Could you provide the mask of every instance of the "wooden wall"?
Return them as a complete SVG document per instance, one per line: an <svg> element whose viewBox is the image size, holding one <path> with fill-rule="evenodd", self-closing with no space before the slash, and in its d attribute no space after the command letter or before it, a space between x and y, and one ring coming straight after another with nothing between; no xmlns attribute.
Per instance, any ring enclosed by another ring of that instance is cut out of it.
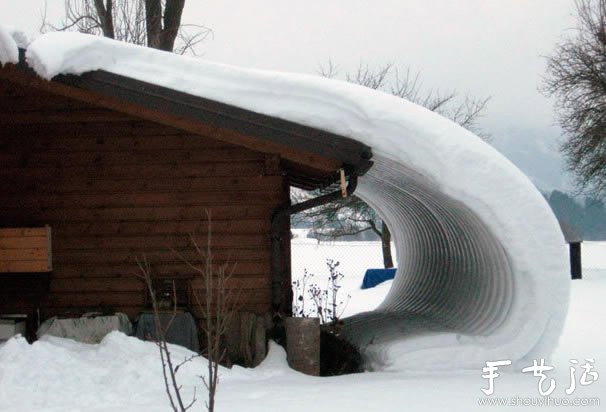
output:
<svg viewBox="0 0 606 412"><path fill-rule="evenodd" d="M181 131L36 90L0 81L0 227L25 227L47 225L52 226L53 264L49 292L42 304L42 317L108 307L134 316L144 307L145 291L137 273L136 257L147 255L157 273L176 276L192 274L192 270L180 261L170 249L174 249L192 259L189 234L195 232L206 239L206 209L212 213L212 247L216 263L235 262L235 272L229 286L240 289L241 310L262 313L269 311L271 303L270 267L270 221L273 210L289 196L277 157L218 142L207 137L188 134ZM0 298L0 312L18 308L19 296ZM204 287L199 279L194 279L191 286L198 291Z"/></svg>

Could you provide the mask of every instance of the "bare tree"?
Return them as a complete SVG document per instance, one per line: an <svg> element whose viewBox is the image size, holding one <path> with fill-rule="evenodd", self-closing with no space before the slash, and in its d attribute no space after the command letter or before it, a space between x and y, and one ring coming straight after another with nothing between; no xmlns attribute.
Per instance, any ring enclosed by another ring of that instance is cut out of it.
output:
<svg viewBox="0 0 606 412"><path fill-rule="evenodd" d="M462 96L454 90L445 91L423 88L420 72L412 72L410 68L401 69L391 63L374 68L366 64L360 64L355 72L345 73L345 80L376 90L381 90L423 106L444 116L473 132L487 141L490 137L477 125L490 99L489 97L475 98L466 95ZM351 236L366 232L372 232L381 238L384 267L389 268L394 266L391 250L391 233L387 225L370 206L357 196L353 195L332 203L302 212L301 215L292 217L296 225L299 221L312 222L312 234L320 240L333 239L344 236ZM339 71L330 59L327 65L319 67L319 73L325 77L334 78L339 76ZM331 187L311 194L295 190L292 197L294 201L303 201L309 197L335 190Z"/></svg>
<svg viewBox="0 0 606 412"><path fill-rule="evenodd" d="M293 216L294 225L301 223L312 223L311 234L322 242L345 236L353 236L367 232L372 232L381 240L382 244L383 263L385 268L390 268L394 266L393 257L391 251L391 234L388 227L373 209L359 197L353 195L319 207L307 210L298 215ZM292 196L296 203L309 198L309 193L295 190ZM322 191L332 191L333 187Z"/></svg>
<svg viewBox="0 0 606 412"><path fill-rule="evenodd" d="M182 253L172 250L203 282L204 288L202 293L193 293L196 308L202 320L202 331L205 338L205 346L201 355L206 358L207 374L200 377L209 395L205 404L208 411L214 412L216 396L219 380L219 367L225 359L226 351L224 340L228 327L239 305L239 297L228 284L235 270L235 264L226 263L219 265L214 264L212 250L212 234L211 213L207 211L207 234L203 246L198 240L195 234L190 234L190 240L194 253L194 258L185 257ZM154 313L155 333L154 339L159 346L166 392L172 408L176 412L185 412L197 401L195 387L192 401L188 405L184 403L181 392L181 386L177 381L177 373L182 366L200 355L192 355L176 365L171 356L167 341L167 333L177 313L177 296L174 281L172 287L172 315L167 323L162 324L160 315L161 309L154 286L151 263L144 257L138 264L147 287Z"/></svg>
<svg viewBox="0 0 606 412"><path fill-rule="evenodd" d="M542 90L547 96L555 97L559 123L567 138L561 145L560 150L566 157L569 169L576 175L581 190L587 190L597 195L606 193L606 0L576 0L577 24L574 35L556 46L554 53L547 58L547 71Z"/></svg>
<svg viewBox="0 0 606 412"><path fill-rule="evenodd" d="M214 412L217 388L219 381L218 367L225 360L226 348L223 342L228 327L235 312L239 299L227 285L235 269L235 265L225 264L215 267L210 246L212 238L211 231L210 215L209 214L207 241L204 249L199 245L194 236L192 236L192 243L196 251L203 259L203 265L196 265L184 260L188 265L202 277L204 284L204 295L194 294L195 301L204 323L203 330L206 342L204 355L207 360L207 376L202 378L208 393L208 398L206 402L206 406L209 412Z"/></svg>
<svg viewBox="0 0 606 412"><path fill-rule="evenodd" d="M202 25L182 23L182 15L186 0L64 0L65 17L59 25L54 25L48 22L44 13L41 31L58 31L74 30L84 33L99 35L118 40L181 54L188 53L195 53L195 46L209 37L213 33L210 29Z"/></svg>
<svg viewBox="0 0 606 412"><path fill-rule="evenodd" d="M167 323L162 323L160 315L161 311L154 287L151 264L145 255L143 258L137 262L141 272L141 277L144 279L152 305L154 320L154 326L155 336L151 337L158 346L162 365L162 370L165 388L171 407L174 412L184 412L191 408L196 401L196 393L194 387L194 394L191 400L187 405L182 398L181 387L177 381L177 373L179 368L185 363L193 359L193 357L188 358L179 364L175 364L173 360L168 346L167 337L167 333L171 326L177 314L177 305L176 290L174 281L172 287L173 293L173 297L172 301L173 305L172 315Z"/></svg>
<svg viewBox="0 0 606 412"><path fill-rule="evenodd" d="M355 71L345 74L345 80L376 90L380 90L420 105L438 113L471 131L485 140L489 140L491 136L479 127L478 123L491 97L478 98L467 95L462 95L455 90L443 90L423 87L420 71L413 72L409 67L401 68L391 63L373 68L367 64L361 63ZM332 78L339 77L339 70L330 59L327 64L320 67L318 71L321 76Z"/></svg>
<svg viewBox="0 0 606 412"><path fill-rule="evenodd" d="M205 243L201 244L193 233L189 236L196 256L196 260L190 260L174 250L177 255L197 276L203 280L204 289L202 294L197 293L193 294L196 306L203 321L202 326L205 342L205 346L203 354L207 360L207 376L201 378L208 392L208 397L206 404L208 412L214 412L216 395L219 379L219 365L225 360L226 350L224 339L229 325L239 305L239 297L228 284L235 270L235 265L228 262L218 265L214 263L212 251L212 223L211 212L207 210L207 231Z"/></svg>

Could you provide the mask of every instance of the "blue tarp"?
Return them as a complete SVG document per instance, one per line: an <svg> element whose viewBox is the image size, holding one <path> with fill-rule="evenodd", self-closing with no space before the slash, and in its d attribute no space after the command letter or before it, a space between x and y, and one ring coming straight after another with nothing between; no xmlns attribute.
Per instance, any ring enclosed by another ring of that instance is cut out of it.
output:
<svg viewBox="0 0 606 412"><path fill-rule="evenodd" d="M387 269L368 269L365 273L361 289L366 289L374 287L383 282L389 280L394 279L396 271L396 268L391 268Z"/></svg>

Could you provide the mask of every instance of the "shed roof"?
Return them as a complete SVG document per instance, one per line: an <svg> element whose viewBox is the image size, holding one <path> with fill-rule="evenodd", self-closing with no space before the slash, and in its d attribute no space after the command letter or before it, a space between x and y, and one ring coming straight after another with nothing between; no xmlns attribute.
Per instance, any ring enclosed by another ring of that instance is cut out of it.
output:
<svg viewBox="0 0 606 412"><path fill-rule="evenodd" d="M0 68L0 78L29 87L41 88L47 91L156 122L192 132L204 134L219 140L262 152L279 154L285 167L290 184L307 190L326 186L338 180L338 169L343 168L362 176L371 166L372 151L368 146L350 138L287 120L274 117L159 85L103 70L96 70L79 74L57 74L48 82L38 76L25 57L26 49L19 49L19 61L15 66L9 65Z"/></svg>

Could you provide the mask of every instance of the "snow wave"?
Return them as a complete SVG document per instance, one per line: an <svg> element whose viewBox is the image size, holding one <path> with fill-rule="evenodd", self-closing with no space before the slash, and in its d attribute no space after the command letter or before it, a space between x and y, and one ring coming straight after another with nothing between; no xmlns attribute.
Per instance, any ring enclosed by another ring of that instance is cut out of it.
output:
<svg viewBox="0 0 606 412"><path fill-rule="evenodd" d="M495 150L473 134L439 115L399 98L344 82L310 76L250 70L212 63L86 35L71 33L50 33L40 37L27 48L27 61L40 76L49 79L58 74L76 74L99 69L313 127L355 139L373 148L375 165L360 180L358 194L373 206L392 228L400 265L390 293L378 310L347 319L346 332L351 340L367 347L368 358L395 367L472 367L494 358L522 361L535 357L546 357L557 342L567 309L570 285L564 240L557 222L546 202L526 176Z"/></svg>

